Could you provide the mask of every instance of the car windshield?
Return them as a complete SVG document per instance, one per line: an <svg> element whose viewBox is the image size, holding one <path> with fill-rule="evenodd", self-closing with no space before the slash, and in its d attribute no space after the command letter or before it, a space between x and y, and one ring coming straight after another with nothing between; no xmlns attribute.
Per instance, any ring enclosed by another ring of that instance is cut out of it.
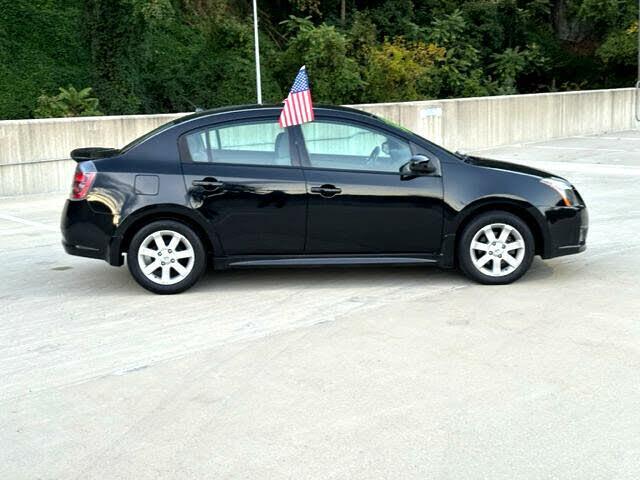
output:
<svg viewBox="0 0 640 480"><path fill-rule="evenodd" d="M153 136L163 131L168 129L176 124L176 120L169 122L158 127L154 129L140 137L134 140L120 149L120 153L124 153L142 143Z"/></svg>

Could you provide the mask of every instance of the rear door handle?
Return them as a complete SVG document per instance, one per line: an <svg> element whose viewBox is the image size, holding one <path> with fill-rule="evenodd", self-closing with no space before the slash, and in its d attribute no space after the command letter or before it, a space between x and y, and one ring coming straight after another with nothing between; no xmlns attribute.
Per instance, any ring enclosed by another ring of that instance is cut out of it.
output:
<svg viewBox="0 0 640 480"><path fill-rule="evenodd" d="M192 182L192 186L197 187L202 187L206 190L223 188L225 183L220 182L215 179L210 179L206 178L202 180L195 180Z"/></svg>
<svg viewBox="0 0 640 480"><path fill-rule="evenodd" d="M212 177L207 177L201 180L196 180L192 181L192 188L190 189L190 193L193 197L195 199L199 201L203 201L207 198L224 194L226 189L225 184Z"/></svg>
<svg viewBox="0 0 640 480"><path fill-rule="evenodd" d="M319 194L324 197L330 198L341 193L342 189L338 188L333 185L329 184L325 184L321 186L311 187L310 191L315 194Z"/></svg>

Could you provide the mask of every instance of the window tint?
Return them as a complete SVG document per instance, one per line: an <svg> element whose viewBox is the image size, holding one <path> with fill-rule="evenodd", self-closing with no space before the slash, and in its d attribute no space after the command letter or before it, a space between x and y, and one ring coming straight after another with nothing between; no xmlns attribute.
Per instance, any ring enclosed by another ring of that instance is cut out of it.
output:
<svg viewBox="0 0 640 480"><path fill-rule="evenodd" d="M383 172L398 172L401 166L408 162L411 157L411 150L408 142L380 131L352 124L328 121L314 121L301 126L310 161L312 167L323 168L378 171Z"/></svg>
<svg viewBox="0 0 640 480"><path fill-rule="evenodd" d="M288 132L280 127L277 122L267 121L221 126L196 132L186 136L186 145L192 161L200 163L223 163L290 166L291 162Z"/></svg>

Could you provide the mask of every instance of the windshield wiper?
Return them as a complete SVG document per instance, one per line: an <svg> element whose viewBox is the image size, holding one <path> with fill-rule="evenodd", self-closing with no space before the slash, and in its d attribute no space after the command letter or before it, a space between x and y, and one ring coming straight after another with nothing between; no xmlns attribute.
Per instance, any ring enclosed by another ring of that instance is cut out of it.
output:
<svg viewBox="0 0 640 480"><path fill-rule="evenodd" d="M459 151L457 151L456 150L455 155L466 163L470 163L471 162L471 158L470 156Z"/></svg>

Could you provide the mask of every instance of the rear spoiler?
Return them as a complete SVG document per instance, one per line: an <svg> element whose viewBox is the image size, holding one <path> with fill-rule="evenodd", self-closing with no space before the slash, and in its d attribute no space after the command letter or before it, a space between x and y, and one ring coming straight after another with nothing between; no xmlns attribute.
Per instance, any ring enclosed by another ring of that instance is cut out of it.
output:
<svg viewBox="0 0 640 480"><path fill-rule="evenodd" d="M120 151L119 149L102 147L89 147L85 148L80 148L72 150L70 154L71 158L78 163L97 159L111 157L117 155Z"/></svg>

